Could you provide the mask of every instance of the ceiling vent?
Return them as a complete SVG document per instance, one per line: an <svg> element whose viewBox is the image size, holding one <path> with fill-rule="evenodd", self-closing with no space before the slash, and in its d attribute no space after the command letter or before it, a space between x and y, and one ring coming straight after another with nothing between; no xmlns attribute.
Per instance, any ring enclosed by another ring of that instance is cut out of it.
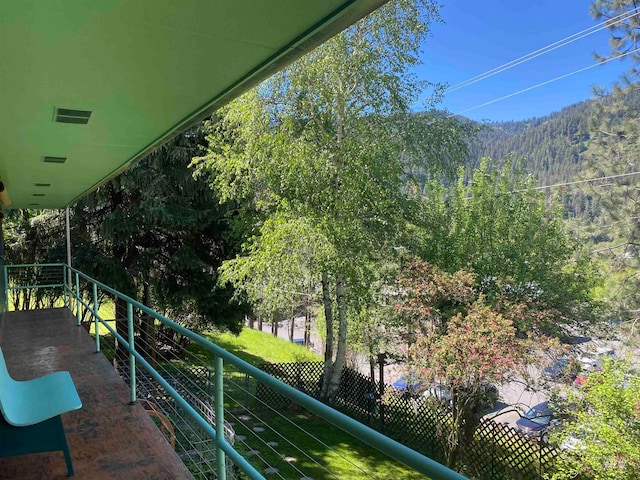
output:
<svg viewBox="0 0 640 480"><path fill-rule="evenodd" d="M49 187L52 185L49 183L35 183L34 185L37 187Z"/></svg>
<svg viewBox="0 0 640 480"><path fill-rule="evenodd" d="M48 163L54 163L61 164L66 162L67 158L67 157L46 156L45 156L43 158L43 162Z"/></svg>
<svg viewBox="0 0 640 480"><path fill-rule="evenodd" d="M35 197L43 197L46 195L43 193L33 193L32 195Z"/></svg>
<svg viewBox="0 0 640 480"><path fill-rule="evenodd" d="M54 114L54 121L59 123L76 124L87 124L92 113L91 111L79 110L74 109L56 108Z"/></svg>

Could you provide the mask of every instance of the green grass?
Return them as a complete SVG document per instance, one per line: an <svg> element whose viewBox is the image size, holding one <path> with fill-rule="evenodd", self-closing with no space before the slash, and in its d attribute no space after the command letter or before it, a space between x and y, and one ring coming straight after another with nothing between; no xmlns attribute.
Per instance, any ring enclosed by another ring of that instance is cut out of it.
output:
<svg viewBox="0 0 640 480"><path fill-rule="evenodd" d="M209 332L202 335L215 344L253 365L257 366L262 363L282 363L293 362L322 361L321 357L307 349L306 347L283 340L266 333L246 328L237 336L230 333Z"/></svg>
<svg viewBox="0 0 640 480"><path fill-rule="evenodd" d="M314 479L335 478L354 480L365 478L370 475L376 478L392 478L398 480L411 480L425 477L406 467L318 417L295 406L279 409L277 413L250 398L248 413L260 421L236 422L234 429L237 434L246 436L247 448L238 441L235 448L246 455L246 449L258 449L263 460L249 456L250 462L260 471L268 465L276 466L284 478L299 478L298 469ZM322 358L302 346L280 339L259 331L245 328L238 337L228 333L210 332L203 335L209 340L255 366L265 363L277 363L318 361ZM244 412L244 393L241 388L247 385L255 393L255 382L251 378L247 384L243 373L230 369L225 374L226 409L236 414ZM192 352L197 354L206 363L212 363L202 348L192 346ZM311 455L321 466L307 458L290 444ZM264 442L276 441L279 445L272 450ZM265 427L265 432L256 433L251 429L255 426ZM279 432L286 440L274 433Z"/></svg>

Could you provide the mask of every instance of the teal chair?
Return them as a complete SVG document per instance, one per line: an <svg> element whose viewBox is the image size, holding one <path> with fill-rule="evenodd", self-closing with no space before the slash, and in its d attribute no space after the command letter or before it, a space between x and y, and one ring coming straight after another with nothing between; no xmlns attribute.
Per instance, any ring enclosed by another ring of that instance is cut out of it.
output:
<svg viewBox="0 0 640 480"><path fill-rule="evenodd" d="M60 415L67 412L81 408L82 405L69 372L60 371L27 381L17 381L11 378L8 372L2 350L0 347L0 410L2 414L0 421L0 457L4 457L43 452L63 450L69 477L74 475L73 467Z"/></svg>

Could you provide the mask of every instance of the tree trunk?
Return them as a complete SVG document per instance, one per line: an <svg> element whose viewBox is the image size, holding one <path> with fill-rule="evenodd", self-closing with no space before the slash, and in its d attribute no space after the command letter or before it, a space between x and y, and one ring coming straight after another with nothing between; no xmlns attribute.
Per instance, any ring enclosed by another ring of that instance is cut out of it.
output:
<svg viewBox="0 0 640 480"><path fill-rule="evenodd" d="M277 337L278 335L279 319L279 315L277 311L272 314L272 319L271 332L274 337Z"/></svg>
<svg viewBox="0 0 640 480"><path fill-rule="evenodd" d="M293 311L292 311L290 319L289 339L290 343L294 341L295 327L295 315Z"/></svg>
<svg viewBox="0 0 640 480"><path fill-rule="evenodd" d="M345 294L344 280L342 276L338 276L336 282L336 296L338 311L338 321L339 323L337 348L335 361L332 368L331 375L329 379L328 395L332 400L337 395L341 376L346 357L347 343L347 322Z"/></svg>
<svg viewBox="0 0 640 480"><path fill-rule="evenodd" d="M311 320L311 314L309 310L309 304L308 299L305 302L305 315L304 338L304 345L308 347L310 346Z"/></svg>
<svg viewBox="0 0 640 480"><path fill-rule="evenodd" d="M323 303L325 316L326 332L326 336L324 358L324 366L321 386L320 399L323 401L329 401L329 383L333 366L333 311L330 291L329 278L326 270L322 275L322 283Z"/></svg>

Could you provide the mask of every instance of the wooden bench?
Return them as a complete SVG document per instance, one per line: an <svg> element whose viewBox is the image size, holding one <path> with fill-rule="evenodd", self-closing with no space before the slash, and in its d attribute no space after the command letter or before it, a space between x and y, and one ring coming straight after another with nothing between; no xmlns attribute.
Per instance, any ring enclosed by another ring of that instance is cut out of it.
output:
<svg viewBox="0 0 640 480"><path fill-rule="evenodd" d="M0 347L0 410L2 414L0 418L0 457L63 450L69 477L74 475L73 468L60 415L67 412L81 408L82 405L69 372L60 371L27 381L17 381L11 378L8 372L4 356Z"/></svg>

